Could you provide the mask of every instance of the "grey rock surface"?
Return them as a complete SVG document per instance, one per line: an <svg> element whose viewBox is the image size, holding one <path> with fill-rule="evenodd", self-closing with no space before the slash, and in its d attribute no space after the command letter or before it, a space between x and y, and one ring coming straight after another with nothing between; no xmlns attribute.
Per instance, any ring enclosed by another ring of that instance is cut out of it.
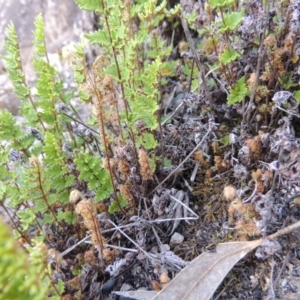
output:
<svg viewBox="0 0 300 300"><path fill-rule="evenodd" d="M91 13L80 10L74 0L12 0L8 1L4 0L0 0L0 53L4 54L3 44L5 29L11 20L14 23L19 39L21 57L24 70L26 75L26 79L29 84L35 80L35 74L32 68L31 62L33 54L33 38L34 22L35 18L38 14L42 14L45 25L45 29L46 45L49 53L57 56L62 47L79 42L83 33L93 30L95 22L95 16ZM14 114L18 114L19 101L13 92L12 86L6 74L3 61L0 58L0 108L6 108Z"/></svg>

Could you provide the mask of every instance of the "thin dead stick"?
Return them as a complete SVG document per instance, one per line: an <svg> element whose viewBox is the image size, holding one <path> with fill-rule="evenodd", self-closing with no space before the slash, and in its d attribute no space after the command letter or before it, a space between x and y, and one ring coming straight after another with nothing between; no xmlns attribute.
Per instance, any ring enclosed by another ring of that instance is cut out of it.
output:
<svg viewBox="0 0 300 300"><path fill-rule="evenodd" d="M300 221L299 221L295 223L278 231L275 233L268 236L266 237L270 239L275 239L283 235L288 234L300 228Z"/></svg>
<svg viewBox="0 0 300 300"><path fill-rule="evenodd" d="M82 122L75 118L65 113L62 113L63 115L82 125L86 128L90 130L98 135L100 135L99 132L98 132L92 128L88 126Z"/></svg>
<svg viewBox="0 0 300 300"><path fill-rule="evenodd" d="M147 221L150 223L160 223L170 221L185 220L183 221L190 220L195 220L199 219L199 217L195 218L197 217L183 217L181 218L176 218L160 219L156 219L152 221Z"/></svg>
<svg viewBox="0 0 300 300"><path fill-rule="evenodd" d="M188 24L186 20L182 14L181 19L182 27L183 27L185 35L192 53L194 57L194 60L198 69L200 73L205 93L209 100L211 108L212 111L213 109L214 102L213 100L210 93L206 82L204 66L201 63L195 47L194 42L191 36L189 29Z"/></svg>
<svg viewBox="0 0 300 300"><path fill-rule="evenodd" d="M191 152L174 170L154 189L151 191L150 195L154 193L157 189L161 187L163 183L165 183L175 172L179 170L182 165L194 154L206 139L211 133L212 132L212 128L210 126L208 130L206 133L203 137L202 139Z"/></svg>
<svg viewBox="0 0 300 300"><path fill-rule="evenodd" d="M300 118L299 114L295 114L291 112L284 109L277 105L275 105L277 109L278 108L280 110L281 110L287 113L288 114L292 115L298 118Z"/></svg>
<svg viewBox="0 0 300 300"><path fill-rule="evenodd" d="M201 70L202 71L203 68L200 61L195 48L193 40L190 33L186 19L182 16L181 19L182 26L184 30L185 35L189 45L198 69L200 73Z"/></svg>
<svg viewBox="0 0 300 300"><path fill-rule="evenodd" d="M255 181L255 188L250 197L247 198L243 200L243 203L246 203L252 201L252 200L254 197L257 191L257 189L258 185L256 179Z"/></svg>
<svg viewBox="0 0 300 300"><path fill-rule="evenodd" d="M166 119L160 124L162 125L166 124L168 120L172 118L179 110L183 105L184 104L183 102L179 104L171 115L168 116L167 119Z"/></svg>
<svg viewBox="0 0 300 300"><path fill-rule="evenodd" d="M289 261L291 256L291 252L289 252L285 258L278 274L275 280L271 280L271 286L269 291L267 295L264 299L266 300L268 299L272 299L271 297L272 295L274 300L275 299L274 294L275 296L274 289L275 288L276 288L278 282ZM271 274L270 278L273 279L274 273L274 264L272 264L272 267Z"/></svg>
<svg viewBox="0 0 300 300"><path fill-rule="evenodd" d="M180 200L171 195L170 196L170 197L181 205L194 215L196 218L197 219L200 217L191 209Z"/></svg>
<svg viewBox="0 0 300 300"><path fill-rule="evenodd" d="M60 257L63 257L64 256L73 250L82 243L88 239L92 238L91 237L90 235L88 236L87 236L72 246L67 249L61 253L60 252Z"/></svg>
<svg viewBox="0 0 300 300"><path fill-rule="evenodd" d="M250 124L250 120L251 114L250 115L252 105L254 101L256 95L256 91L258 86L260 73L260 68L262 64L264 55L264 50L263 52L264 46L264 41L268 24L266 21L264 28L260 43L259 49L258 52L258 59L255 74L255 79L251 92L250 100L246 109L246 111L244 115L243 114L242 126L245 122L249 124ZM268 14L269 10L269 6L267 6L266 15ZM243 100L243 107L244 105L245 104ZM244 111L244 106L243 109Z"/></svg>
<svg viewBox="0 0 300 300"><path fill-rule="evenodd" d="M152 258L149 254L134 241L124 232L120 229L118 227L114 222L108 219L109 222L123 235L131 242L142 252L151 260Z"/></svg>
<svg viewBox="0 0 300 300"><path fill-rule="evenodd" d="M200 165L199 161L198 163L197 161L191 176L190 179L191 182L195 182L194 181L196 177L197 172Z"/></svg>

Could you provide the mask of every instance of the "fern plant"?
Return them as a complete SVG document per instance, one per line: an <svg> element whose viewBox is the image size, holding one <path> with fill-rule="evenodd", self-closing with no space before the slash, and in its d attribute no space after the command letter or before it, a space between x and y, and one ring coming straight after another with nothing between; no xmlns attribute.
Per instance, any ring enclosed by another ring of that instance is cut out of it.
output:
<svg viewBox="0 0 300 300"><path fill-rule="evenodd" d="M44 41L44 26L41 16L38 16L35 22L36 29L35 34L35 55L33 64L37 74L36 95L33 95L32 90L28 87L23 73L14 26L10 24L6 32L7 38L4 45L8 55L3 57L5 61L9 76L13 83L16 94L22 99L21 113L25 120L22 126L18 125L11 114L5 110L0 112L1 116L0 133L2 140L3 159L1 165L2 173L1 182L2 188L5 192L5 197L9 199L9 204L14 207L25 206L18 214L23 225L22 230L26 230L32 224L40 228L46 223L54 222L63 227L62 222L74 222L74 214L67 209L70 191L79 179L78 172L74 163L73 147L81 146L81 152L90 151L90 144L85 140L85 136L80 133L79 123L71 123L72 119L65 114L67 106L76 117L76 112L72 110L70 102L74 92L63 92L63 84L58 73L49 63ZM110 185L106 177L102 176L99 180L99 186L103 177L105 186ZM11 171L9 164L15 164L15 172ZM53 206L58 207L58 202L61 206L58 212ZM82 156L79 152L78 157Z"/></svg>
<svg viewBox="0 0 300 300"><path fill-rule="evenodd" d="M155 30L159 22L165 18L170 20L179 16L180 6L167 10L167 1L162 1L159 6L155 0L138 1L133 5L128 1L76 1L80 7L99 14L103 28L85 35L90 44L99 44L103 50L89 69L84 58L84 42L74 47L69 60L73 68L78 90L66 91L58 71L50 64L45 43L44 24L41 15L37 16L35 21L33 66L37 76L35 85L31 87L27 84L20 56L18 39L13 23L7 27L4 48L7 54L2 57L16 94L21 100L20 112L24 120L21 125L7 110L0 111L0 206L15 210L17 219L11 218L16 238L21 238L28 247L31 257L35 257L39 252L37 244L29 234L34 228L39 236L38 240L49 239L45 233L47 226L54 226L60 233L75 229L82 212L77 215L69 196L72 190L80 190L83 196L94 198L92 202L105 201L110 213L122 213L125 217L135 214L139 199L145 193L144 184L152 181L158 160L155 151L158 145L156 130L159 124L158 112L160 95L159 86L163 84L163 77L170 65L167 59L172 50ZM46 294L50 297L62 297L64 286L59 279L55 285L51 280L51 275L45 264L38 267L42 274L43 288L39 291L32 286L29 293L37 295L35 299L40 299ZM71 101L77 93L82 103L93 103L93 113L88 124L83 124ZM22 257L20 268L19 277L13 278L12 273L0 282L10 281L12 285L25 277L25 263ZM25 279L27 284L21 285L24 292L32 281ZM102 251L100 236L94 244ZM95 227L87 226L87 230L94 231L98 225L94 223ZM97 222L93 204L93 223ZM10 259L6 264L14 264Z"/></svg>
<svg viewBox="0 0 300 300"><path fill-rule="evenodd" d="M10 232L8 226L0 220L0 264L1 268L0 281L0 295L1 299L20 299L20 297L25 300L33 299L36 300L41 300L45 299L46 294L50 281L45 276L45 265L42 264L45 259L45 249L40 245L31 249L32 255L30 261L24 251L17 244Z"/></svg>
<svg viewBox="0 0 300 300"><path fill-rule="evenodd" d="M157 7L157 1L144 1L133 5L128 1L122 2L117 0L96 2L90 1L76 1L80 8L96 12L100 17L100 23L104 25L102 29L90 33L85 36L90 43L100 45L104 54L97 57L92 67L92 72L82 67L83 53L83 46L77 47L73 57L71 58L80 96L83 101L92 101L94 105L94 115L99 127L103 150L105 154L105 165L110 174L110 178L113 188L113 199L112 206L118 207L123 213L124 199L117 191L117 185L121 183L135 190L134 184L123 174L123 178L116 178L115 174L124 172L121 166L130 165L139 171L140 167L138 160L138 151L140 147L149 150L155 149L158 144L153 134L158 126L158 112L159 88L161 74L166 65L164 61L170 54L172 47L166 47L165 43L157 33L153 30L164 17L172 18L177 17L180 11L180 6L176 6L173 10L169 11L165 8L168 2L164 1ZM133 152L133 156L129 159L119 154L127 143ZM135 22L133 21L138 18L142 21L138 31L134 30ZM142 50L147 48L146 53ZM116 210L111 207L110 211Z"/></svg>
<svg viewBox="0 0 300 300"><path fill-rule="evenodd" d="M156 133L159 123L158 111L160 95L159 88L165 81L163 77L173 67L167 60L172 50L156 30L157 25L165 18L171 20L179 16L180 10L179 4L173 10L167 10L167 1L162 1L158 6L155 0L130 2L118 0L110 1L85 1L77 0L78 5L83 9L96 12L99 16L104 28L86 34L87 42L101 46L102 54L98 56L92 66L87 67L84 53L85 41L75 47L68 58L74 71L74 78L77 84L77 90L66 91L59 73L49 62L44 33L44 25L41 15L37 16L35 21L33 66L37 76L34 87L28 86L23 70L16 31L12 23L7 27L4 47L6 54L2 57L16 94L21 100L20 112L24 120L22 124L18 123L11 113L5 110L0 111L0 205L5 209L15 209L16 219L11 217L15 236L26 244L32 260L32 267L41 273L42 289L30 287L32 273L25 277L25 253L21 254L19 277L13 278L11 272L4 281L10 282L12 286L24 278L26 284L21 284L25 299L29 294L34 299L41 299L46 295L52 298L61 298L65 288L60 280L53 283L50 270L45 264L34 264L34 260L41 260L38 254L46 254L45 249L28 233L36 230L39 242L48 238L45 232L48 225L54 226L60 232L73 231L80 217L87 218L69 199L72 191L79 190L85 198L92 197L89 202L93 208L93 223L96 219L95 202L104 201L110 213L122 213L125 217L136 213L138 202L143 192L143 185L152 181L157 163L161 161L156 156L156 149L159 144ZM77 94L83 103L93 103L93 114L87 124L83 123L71 101ZM102 237L97 237L96 247L103 251ZM88 231L96 232L98 227L92 227L85 219ZM13 253L12 244L9 244L8 257ZM15 262L0 262L1 267ZM8 299L14 294L6 294Z"/></svg>

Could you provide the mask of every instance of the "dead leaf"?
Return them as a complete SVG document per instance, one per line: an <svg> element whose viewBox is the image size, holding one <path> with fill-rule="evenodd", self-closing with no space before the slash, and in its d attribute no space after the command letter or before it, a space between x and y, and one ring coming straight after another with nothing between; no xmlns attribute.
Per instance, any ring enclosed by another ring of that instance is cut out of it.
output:
<svg viewBox="0 0 300 300"><path fill-rule="evenodd" d="M234 242L219 244L217 247L217 253L203 253L194 260L185 268L170 282L166 288L165 288L154 297L153 300L162 300L166 299L171 300L206 300L210 299L213 294L228 273L240 259L241 259L249 252L262 244L262 239L258 240L247 242Z"/></svg>
<svg viewBox="0 0 300 300"><path fill-rule="evenodd" d="M125 297L130 299L141 300L149 300L153 299L153 297L158 293L154 291L138 290L136 291L114 291L113 294L117 294L116 295Z"/></svg>
<svg viewBox="0 0 300 300"><path fill-rule="evenodd" d="M166 299L171 300L209 300L222 281L237 262L243 258L249 252L262 244L264 240L262 239L248 242L232 242L219 244L216 249L216 253L203 253L194 260L177 275L163 290L156 294L156 291L141 291L119 292L113 292L116 294L126 296L133 299L140 300L162 300ZM266 237L265 240L272 240L284 235L288 234L300 228L300 221L297 222Z"/></svg>

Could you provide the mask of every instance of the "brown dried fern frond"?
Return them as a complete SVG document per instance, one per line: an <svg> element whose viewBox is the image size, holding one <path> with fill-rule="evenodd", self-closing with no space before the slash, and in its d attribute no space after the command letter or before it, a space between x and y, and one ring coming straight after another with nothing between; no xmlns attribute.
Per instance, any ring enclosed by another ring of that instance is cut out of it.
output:
<svg viewBox="0 0 300 300"><path fill-rule="evenodd" d="M257 158L260 157L262 145L261 141L259 136L256 136L256 137L249 139L246 140L246 146L249 147L250 152L249 153L249 157Z"/></svg>
<svg viewBox="0 0 300 300"><path fill-rule="evenodd" d="M98 219L97 218L97 213L92 199L87 199L77 190L75 190L70 193L70 202L73 203L77 203L76 205L75 212L79 215L81 215L84 221L84 223L87 228L91 233L91 240L93 244L97 247L101 257L102 257L102 253L104 248L103 243L103 239ZM81 201L79 200L82 199Z"/></svg>
<svg viewBox="0 0 300 300"><path fill-rule="evenodd" d="M99 55L95 60L92 66L93 74L94 74L94 78L96 83L102 82L104 78L104 74L103 71L108 64L108 58L103 55Z"/></svg>
<svg viewBox="0 0 300 300"><path fill-rule="evenodd" d="M118 163L118 169L123 176L126 182L130 175L130 170L129 165L126 161L122 160L119 160Z"/></svg>
<svg viewBox="0 0 300 300"><path fill-rule="evenodd" d="M205 169L209 168L210 166L208 162L207 161L204 156L203 151L199 150L194 153L194 159L199 162L201 166Z"/></svg>
<svg viewBox="0 0 300 300"><path fill-rule="evenodd" d="M150 161L150 160L147 153L144 149L139 149L138 155L139 157L138 162L139 160L140 169L140 173L143 179L146 180L151 180L153 177L153 172L151 168Z"/></svg>
<svg viewBox="0 0 300 300"><path fill-rule="evenodd" d="M131 207L136 211L136 207L134 199L134 197L131 192L129 187L128 186L128 185L119 184L118 187L120 191L121 194Z"/></svg>

